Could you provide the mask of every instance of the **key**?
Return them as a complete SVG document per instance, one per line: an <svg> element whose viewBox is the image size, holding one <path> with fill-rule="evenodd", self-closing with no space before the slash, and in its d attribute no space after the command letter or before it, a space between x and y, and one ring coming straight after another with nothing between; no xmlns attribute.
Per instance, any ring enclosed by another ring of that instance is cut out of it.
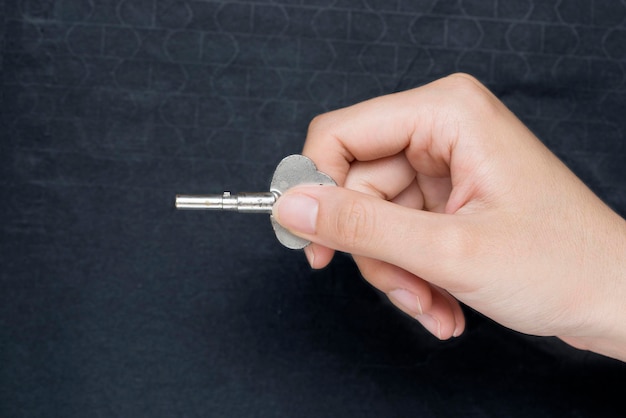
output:
<svg viewBox="0 0 626 418"><path fill-rule="evenodd" d="M282 160L277 167L272 178L269 192L232 194L227 191L222 194L202 195L177 195L175 201L176 209L205 210L223 210L247 213L261 213L270 214L270 219L277 238L281 244L290 249L301 249L309 245L309 241L294 235L277 223L271 214L273 206L283 193L294 186L302 184L336 185L333 179L326 174L318 171L313 161L303 155L290 155Z"/></svg>

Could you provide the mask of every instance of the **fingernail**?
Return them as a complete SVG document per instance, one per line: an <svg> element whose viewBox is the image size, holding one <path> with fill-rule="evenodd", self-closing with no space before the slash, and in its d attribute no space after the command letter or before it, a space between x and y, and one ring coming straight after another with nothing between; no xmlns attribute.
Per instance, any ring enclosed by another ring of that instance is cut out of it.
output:
<svg viewBox="0 0 626 418"><path fill-rule="evenodd" d="M455 329L452 336L455 338L460 336L462 334L462 330L458 329L460 328L455 328Z"/></svg>
<svg viewBox="0 0 626 418"><path fill-rule="evenodd" d="M290 230L307 234L314 234L316 230L316 223L319 205L317 200L307 195L299 194L288 194L279 198L275 206L276 220L284 227Z"/></svg>
<svg viewBox="0 0 626 418"><path fill-rule="evenodd" d="M310 246L308 246L304 248L304 252L309 264L312 267L310 268L315 268L314 265L315 258L315 254L313 248Z"/></svg>
<svg viewBox="0 0 626 418"><path fill-rule="evenodd" d="M427 314L422 314L424 315L419 315L414 318L427 330L432 334L441 340L441 329L440 322L436 318L431 315Z"/></svg>
<svg viewBox="0 0 626 418"><path fill-rule="evenodd" d="M413 315L418 315L422 314L422 309L420 301L418 296L411 292L405 289L394 289L388 293L388 297L395 303L404 310Z"/></svg>

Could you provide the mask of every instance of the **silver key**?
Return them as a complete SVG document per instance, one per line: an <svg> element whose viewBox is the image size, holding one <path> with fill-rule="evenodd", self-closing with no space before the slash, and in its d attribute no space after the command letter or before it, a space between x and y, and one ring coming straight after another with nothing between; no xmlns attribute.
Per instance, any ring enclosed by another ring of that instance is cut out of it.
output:
<svg viewBox="0 0 626 418"><path fill-rule="evenodd" d="M269 192L232 194L228 191L222 194L197 196L187 195L176 195L175 205L177 209L224 210L252 213L264 213L269 214L277 238L286 247L292 249L301 249L309 245L309 241L294 235L277 223L271 214L273 205L285 191L297 185L304 184L337 185L332 178L318 170L312 160L302 155L290 155L282 160L277 166L272 179Z"/></svg>

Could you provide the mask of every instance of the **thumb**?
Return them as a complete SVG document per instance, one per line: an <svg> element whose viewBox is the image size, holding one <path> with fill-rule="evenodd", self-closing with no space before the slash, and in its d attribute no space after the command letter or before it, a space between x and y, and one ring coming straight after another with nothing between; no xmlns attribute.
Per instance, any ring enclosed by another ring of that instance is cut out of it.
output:
<svg viewBox="0 0 626 418"><path fill-rule="evenodd" d="M463 246L460 242L467 234L462 232L462 226L457 216L427 212L406 207L362 193L340 187L311 185L293 187L279 198L274 206L273 215L278 223L293 233L304 238L327 247L357 255L385 261L403 268L434 283L444 287L450 283L441 283L437 278L451 277L445 271L453 272L457 266L455 254L461 254Z"/></svg>

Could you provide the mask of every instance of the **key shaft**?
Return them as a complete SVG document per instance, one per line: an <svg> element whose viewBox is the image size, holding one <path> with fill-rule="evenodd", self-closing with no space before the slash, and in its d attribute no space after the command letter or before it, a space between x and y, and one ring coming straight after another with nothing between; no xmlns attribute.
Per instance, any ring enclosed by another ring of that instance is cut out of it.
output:
<svg viewBox="0 0 626 418"><path fill-rule="evenodd" d="M177 209L199 210L217 210L232 211L252 213L260 213L271 214L273 206L280 194L274 192L246 193L232 194L227 191L221 195L217 194L203 195L177 195L175 201L175 205Z"/></svg>

